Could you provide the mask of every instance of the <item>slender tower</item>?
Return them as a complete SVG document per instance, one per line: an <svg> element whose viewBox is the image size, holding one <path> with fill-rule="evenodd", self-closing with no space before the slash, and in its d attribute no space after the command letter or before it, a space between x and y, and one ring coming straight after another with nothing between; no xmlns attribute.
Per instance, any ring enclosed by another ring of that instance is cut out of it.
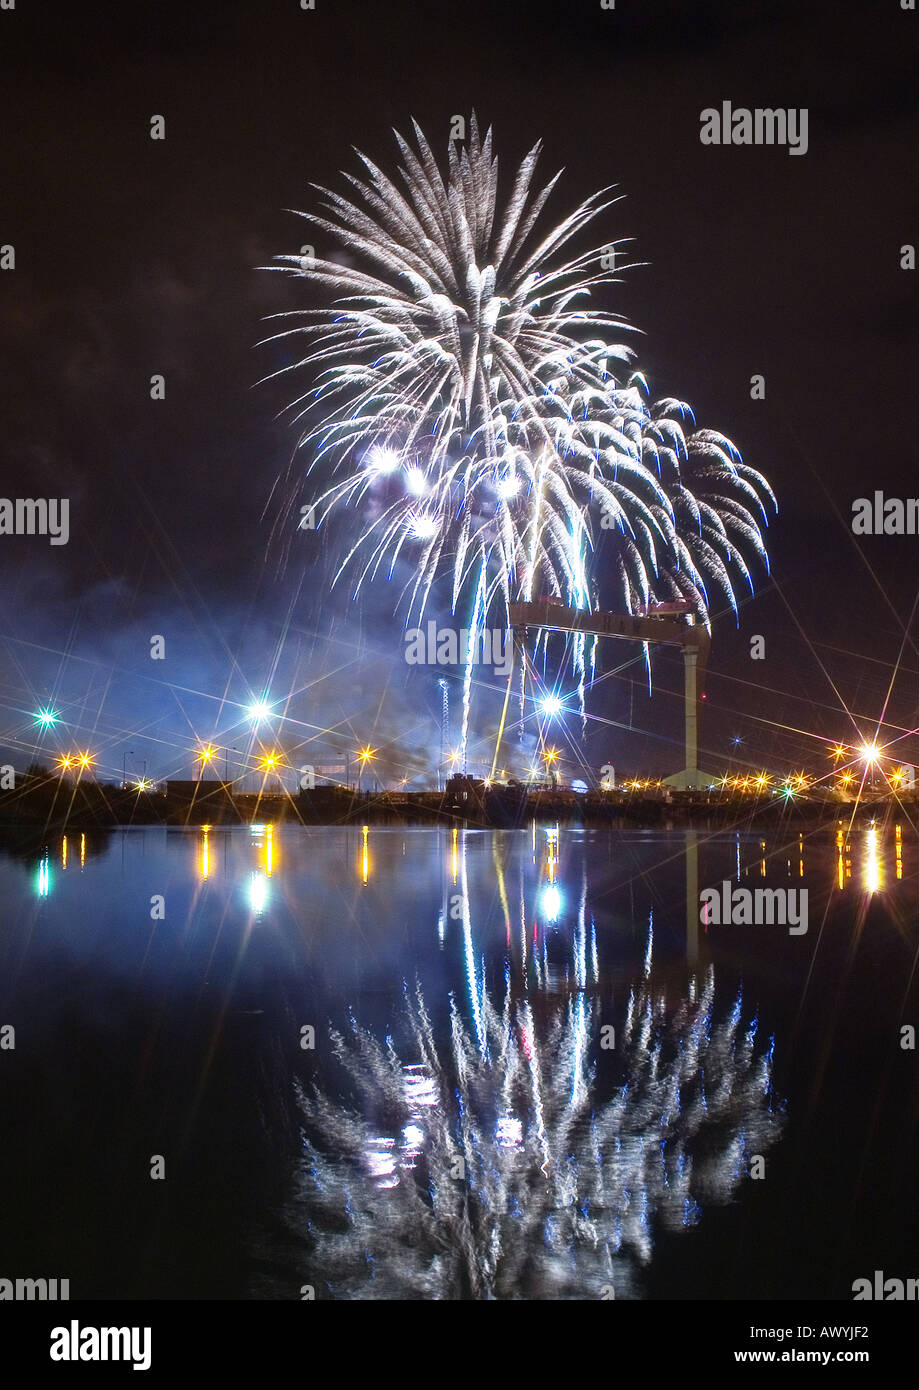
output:
<svg viewBox="0 0 919 1390"><path fill-rule="evenodd" d="M438 684L442 694L442 705L440 739L440 758L438 772L438 789L443 790L445 770L446 750L448 740L449 722L449 702L448 685L445 679L439 679Z"/></svg>

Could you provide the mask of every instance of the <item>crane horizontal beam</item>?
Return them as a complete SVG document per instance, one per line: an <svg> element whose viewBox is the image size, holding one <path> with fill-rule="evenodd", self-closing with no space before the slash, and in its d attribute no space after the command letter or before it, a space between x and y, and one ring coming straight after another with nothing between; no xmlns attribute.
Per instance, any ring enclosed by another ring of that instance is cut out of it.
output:
<svg viewBox="0 0 919 1390"><path fill-rule="evenodd" d="M632 615L607 612L591 612L567 607L561 603L541 600L533 602L510 604L509 621L512 628L532 627L552 631L560 631L612 637L645 642L674 643L684 647L694 647L705 656L710 642L707 631L695 623L693 615Z"/></svg>

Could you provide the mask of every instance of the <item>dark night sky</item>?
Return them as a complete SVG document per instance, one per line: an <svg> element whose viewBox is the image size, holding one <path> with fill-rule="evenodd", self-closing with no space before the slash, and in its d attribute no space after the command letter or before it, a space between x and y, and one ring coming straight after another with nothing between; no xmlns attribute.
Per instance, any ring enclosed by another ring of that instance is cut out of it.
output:
<svg viewBox="0 0 919 1390"><path fill-rule="evenodd" d="M128 748L156 775L188 775L196 736L245 746L241 704L265 689L290 703L281 743L290 751L323 728L389 750L387 771L425 767L437 742L437 670L411 675L403 661L397 585L378 584L359 605L327 589L332 559L311 533L296 534L284 567L266 504L296 440L282 418L285 388L255 384L278 360L263 346L264 315L297 305L298 285L255 269L311 238L285 209L311 206L310 182L340 182L357 146L392 168L392 125L405 132L415 116L440 153L453 115L473 109L492 127L505 173L541 137L544 175L566 168L551 205L560 214L598 187L615 182L623 194L597 235L636 238L617 308L643 331L635 346L654 393L690 400L699 423L723 430L772 482L781 508L770 529L771 580L760 574L737 631L730 613L716 619L703 746L717 771L735 734L752 765L826 767L821 737L848 738L880 718L897 658L884 739L919 723L917 628L903 642L917 596L917 537L852 537L851 501L879 489L889 496L919 496L915 464L916 271L900 270L900 246L919 242L919 14L885 3L685 3L642 0L512 4L368 4L321 0L307 13L293 0L258 3L19 3L0 14L1 242L16 246L16 270L0 273L0 364L4 396L1 495L70 497L70 544L52 549L42 537L0 537L1 744L19 767L33 756L32 709L52 700L66 722L47 747L91 746L113 776ZM678 658L659 654L652 701L638 663L590 694L589 762L664 773L679 765ZM809 109L809 149L702 146L701 109L722 104ZM166 374L166 401L149 400L149 377ZM149 660L150 634L166 636L167 660ZM150 115L166 116L167 140L149 140ZM766 661L748 658L753 633L766 636ZM752 374L766 376L766 400L750 400ZM607 669L635 655L616 646L603 656ZM896 746L919 762L919 736ZM493 718L486 694L478 724Z"/></svg>

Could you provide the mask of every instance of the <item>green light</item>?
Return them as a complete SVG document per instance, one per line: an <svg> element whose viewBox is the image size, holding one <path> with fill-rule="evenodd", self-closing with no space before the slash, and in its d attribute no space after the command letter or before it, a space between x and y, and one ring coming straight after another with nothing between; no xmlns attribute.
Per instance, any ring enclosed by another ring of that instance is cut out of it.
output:
<svg viewBox="0 0 919 1390"><path fill-rule="evenodd" d="M37 892L40 897L48 897L51 885L48 857L44 857L40 862L38 867L37 882Z"/></svg>
<svg viewBox="0 0 919 1390"><path fill-rule="evenodd" d="M35 717L37 722L44 728L53 727L58 721L58 717L55 711L49 708L43 708L38 711Z"/></svg>

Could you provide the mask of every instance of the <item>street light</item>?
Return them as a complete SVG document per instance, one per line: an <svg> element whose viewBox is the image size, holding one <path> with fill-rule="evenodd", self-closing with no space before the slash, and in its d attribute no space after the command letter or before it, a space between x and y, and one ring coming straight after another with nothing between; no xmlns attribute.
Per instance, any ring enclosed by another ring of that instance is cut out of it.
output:
<svg viewBox="0 0 919 1390"><path fill-rule="evenodd" d="M861 746L860 755L865 764L865 773L869 789L874 790L875 786L874 772L880 762L881 754L875 739L870 742L865 741Z"/></svg>
<svg viewBox="0 0 919 1390"><path fill-rule="evenodd" d="M281 765L281 760L279 755L274 752L269 752L261 756L258 764L259 770L263 772L266 777L273 773L277 773L280 787L280 777L278 771Z"/></svg>
<svg viewBox="0 0 919 1390"><path fill-rule="evenodd" d="M205 745L200 748L196 754L196 759L200 761L199 780L203 779L204 773L207 766L216 756L217 752L216 748L210 745Z"/></svg>
<svg viewBox="0 0 919 1390"><path fill-rule="evenodd" d="M35 716L36 722L44 729L52 727L58 722L58 716L54 710L49 707L40 709Z"/></svg>
<svg viewBox="0 0 919 1390"><path fill-rule="evenodd" d="M362 789L361 778L361 774L366 768L369 763L372 762L376 755L376 750L371 749L368 744L365 748L358 751L357 756L360 765L358 781L358 790L360 793Z"/></svg>

